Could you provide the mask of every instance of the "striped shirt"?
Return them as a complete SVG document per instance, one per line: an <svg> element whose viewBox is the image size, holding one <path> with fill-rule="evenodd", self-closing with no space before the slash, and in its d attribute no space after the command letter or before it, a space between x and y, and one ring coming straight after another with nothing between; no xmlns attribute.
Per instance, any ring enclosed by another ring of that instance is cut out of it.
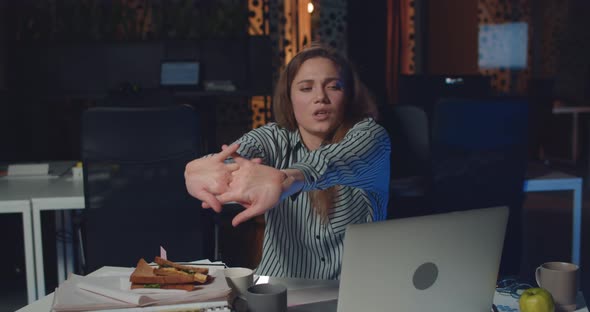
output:
<svg viewBox="0 0 590 312"><path fill-rule="evenodd" d="M264 164L279 169L299 169L304 175L305 179L302 191L296 195L285 199L265 214L266 226L264 236L262 259L257 269L257 274L282 277L317 279L339 279L345 229L348 224L369 222L386 219L390 167L390 141L386 131L370 117L353 126L339 143L324 145L313 151L308 150L300 139L299 131L289 131L272 123L251 131L236 141L241 144L237 153L246 158L262 158ZM328 213L329 221L325 224L312 207L307 191L325 189L335 185L340 185L335 196L333 209Z"/></svg>

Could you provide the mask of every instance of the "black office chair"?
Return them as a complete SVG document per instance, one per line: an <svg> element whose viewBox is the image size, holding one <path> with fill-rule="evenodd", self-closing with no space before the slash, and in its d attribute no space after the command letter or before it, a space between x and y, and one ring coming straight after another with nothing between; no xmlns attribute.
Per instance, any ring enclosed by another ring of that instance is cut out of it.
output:
<svg viewBox="0 0 590 312"><path fill-rule="evenodd" d="M160 245L165 248L170 259L178 261L185 261L206 258L213 259L214 229L211 213L201 208L199 201L191 197L186 191L183 172L188 161L201 156L199 123L197 113L190 106L172 106L155 108L92 108L82 114L82 157L84 172L85 209L83 215L84 271L90 272L104 265L133 266L143 257L150 262L159 252Z"/></svg>
<svg viewBox="0 0 590 312"><path fill-rule="evenodd" d="M430 152L430 136L427 116L424 110L418 106L408 105L398 105L391 110L386 126L390 136L392 149L391 158L391 164L390 199L388 211L388 218L412 217L430 213L430 206L429 195L431 183Z"/></svg>
<svg viewBox="0 0 590 312"><path fill-rule="evenodd" d="M442 99L436 103L435 109L431 148L432 152L433 180L432 196L433 208L436 212L443 212L499 206L509 206L510 213L500 274L505 275L519 274L520 269L522 230L522 206L524 198L523 188L527 161L528 103L525 99L497 97L485 99Z"/></svg>

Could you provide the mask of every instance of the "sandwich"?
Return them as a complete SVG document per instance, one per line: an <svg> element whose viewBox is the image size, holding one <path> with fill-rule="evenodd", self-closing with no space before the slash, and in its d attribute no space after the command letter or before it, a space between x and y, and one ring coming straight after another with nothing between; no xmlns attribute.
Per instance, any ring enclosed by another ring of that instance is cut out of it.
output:
<svg viewBox="0 0 590 312"><path fill-rule="evenodd" d="M135 269L130 277L131 284L131 289L144 288L175 289L180 289L189 291L199 289L198 284L204 284L212 278L208 275L208 269L180 265L170 261L156 257L159 268L152 268L143 258L139 260Z"/></svg>
<svg viewBox="0 0 590 312"><path fill-rule="evenodd" d="M207 268L203 268L183 265L178 264L174 262L164 259L160 257L156 256L154 262L158 264L160 268L154 269L154 274L162 276L168 276L172 277L175 276L192 277L193 281L202 284L206 283L209 277Z"/></svg>

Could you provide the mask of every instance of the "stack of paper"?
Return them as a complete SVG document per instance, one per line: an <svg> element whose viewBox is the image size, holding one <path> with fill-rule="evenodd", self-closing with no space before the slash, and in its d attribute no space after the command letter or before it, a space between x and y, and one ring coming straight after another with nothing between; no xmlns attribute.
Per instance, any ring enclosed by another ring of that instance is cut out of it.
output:
<svg viewBox="0 0 590 312"><path fill-rule="evenodd" d="M151 289L140 289L130 290L129 277L132 271L116 271L98 276L83 276L73 275L61 285L57 289L54 297L53 310L57 312L64 311L70 311L114 309L151 306L155 305L159 306L183 303L210 302L210 301L225 302L231 290L227 284L222 270L210 270L210 275L214 277L213 282L202 286L202 288L194 291Z"/></svg>

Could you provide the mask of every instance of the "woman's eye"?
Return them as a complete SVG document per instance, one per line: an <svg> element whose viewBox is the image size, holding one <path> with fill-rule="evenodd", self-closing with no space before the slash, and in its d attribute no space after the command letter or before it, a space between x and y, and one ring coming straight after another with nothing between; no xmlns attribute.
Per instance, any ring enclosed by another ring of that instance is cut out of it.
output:
<svg viewBox="0 0 590 312"><path fill-rule="evenodd" d="M338 84L333 84L335 85L330 85L329 84L328 89L335 90L341 90L341 86Z"/></svg>
<svg viewBox="0 0 590 312"><path fill-rule="evenodd" d="M303 87L299 89L301 90L299 91L307 92L311 91L312 88L310 87Z"/></svg>

